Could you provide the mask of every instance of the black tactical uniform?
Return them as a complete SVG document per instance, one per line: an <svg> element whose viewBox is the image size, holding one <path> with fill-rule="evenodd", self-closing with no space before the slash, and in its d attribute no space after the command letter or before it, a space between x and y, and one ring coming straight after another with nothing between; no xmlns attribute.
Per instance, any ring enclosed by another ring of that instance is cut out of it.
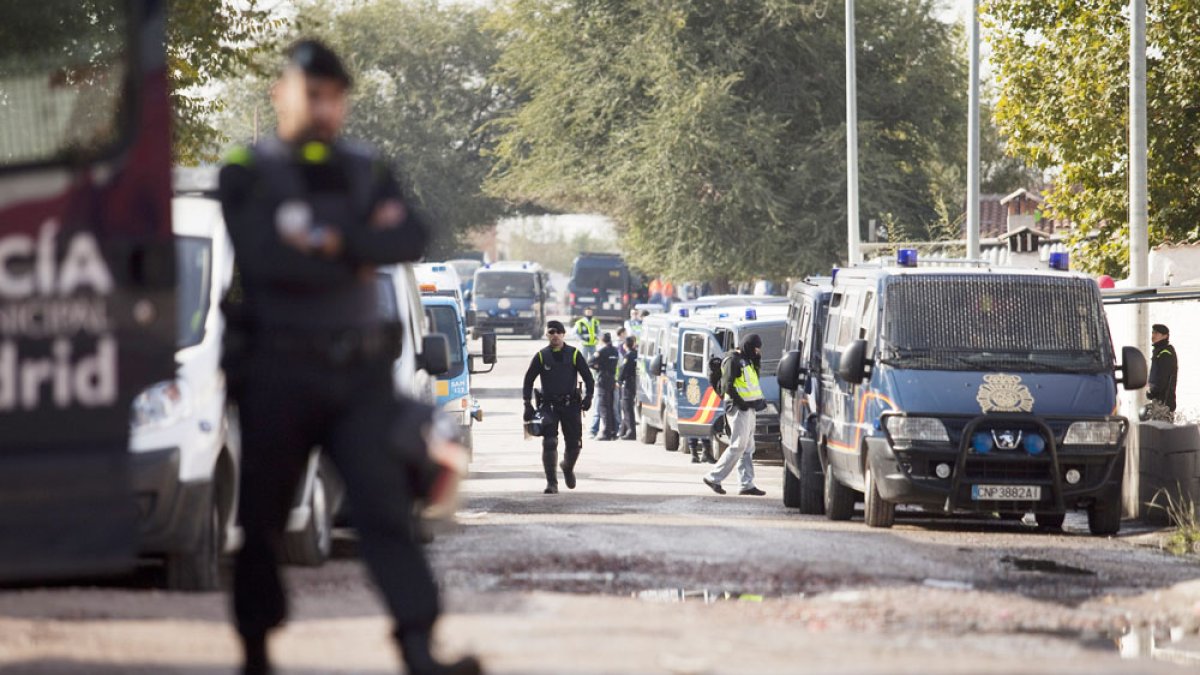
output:
<svg viewBox="0 0 1200 675"><path fill-rule="evenodd" d="M567 487L573 489L575 485L574 468L579 456L582 442L582 413L590 407L594 393L594 380L581 352L573 346L565 344L557 351L548 345L533 357L524 378L522 393L527 416L531 414L531 401L535 379L541 377L541 396L540 407L543 417L543 465L547 481L546 493L557 493L557 438L560 425L565 445L564 461L561 466ZM577 386L577 376L585 383L586 393L581 400Z"/></svg>
<svg viewBox="0 0 1200 675"><path fill-rule="evenodd" d="M622 411L620 437L626 440L634 440L636 437L634 412L637 392L637 382L638 352L636 347L628 350L623 358L618 377L621 390L621 401Z"/></svg>
<svg viewBox="0 0 1200 675"><path fill-rule="evenodd" d="M1152 364L1148 380L1149 385L1148 398L1163 404L1173 413L1176 409L1176 385L1178 369L1177 357L1173 347L1166 338L1152 344Z"/></svg>
<svg viewBox="0 0 1200 675"><path fill-rule="evenodd" d="M271 137L252 148L235 151L220 177L220 199L239 265L243 300L228 317L238 349L227 351L231 390L240 408L242 448L240 515L245 537L235 565L234 606L238 631L247 645L247 664L253 663L252 650L286 617L286 601L278 570L280 538L311 449L318 445L330 456L345 483L353 520L361 539L361 552L394 618L396 633L412 672L441 672L419 666L428 655L428 635L440 610L435 581L412 530L414 502L427 489L435 472L420 431L428 426L432 412L427 406L396 399L391 368L400 341L394 329L381 325L377 311L375 265L418 260L428 240L427 230L410 214L400 226L381 230L368 223L377 204L402 197L391 172L366 149L342 142L296 146ZM338 258L303 252L283 242L277 222L282 210L308 207L313 223L338 229L345 243ZM248 665L247 672L266 672Z"/></svg>
<svg viewBox="0 0 1200 675"><path fill-rule="evenodd" d="M603 424L601 440L613 440L617 438L617 425L614 405L620 356L617 348L612 345L610 340L594 355L592 366L597 371L596 384L598 399L598 412Z"/></svg>

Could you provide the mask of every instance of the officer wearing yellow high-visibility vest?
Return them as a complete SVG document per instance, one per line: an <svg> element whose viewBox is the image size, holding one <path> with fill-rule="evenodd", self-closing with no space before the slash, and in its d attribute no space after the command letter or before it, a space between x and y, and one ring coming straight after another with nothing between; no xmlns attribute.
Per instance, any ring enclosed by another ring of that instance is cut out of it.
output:
<svg viewBox="0 0 1200 675"><path fill-rule="evenodd" d="M573 328L575 334L580 342L580 349L586 362L590 362L596 352L601 330L599 318L594 317L594 310L590 307L584 309L584 316L577 320Z"/></svg>
<svg viewBox="0 0 1200 675"><path fill-rule="evenodd" d="M766 493L755 486L752 460L755 448L756 412L767 408L758 377L761 356L762 340L756 333L744 336L740 349L727 356L722 363L721 387L718 392L724 395L726 414L730 429L730 444L713 469L701 480L717 494L726 494L721 482L737 467L740 481L739 495L762 496Z"/></svg>

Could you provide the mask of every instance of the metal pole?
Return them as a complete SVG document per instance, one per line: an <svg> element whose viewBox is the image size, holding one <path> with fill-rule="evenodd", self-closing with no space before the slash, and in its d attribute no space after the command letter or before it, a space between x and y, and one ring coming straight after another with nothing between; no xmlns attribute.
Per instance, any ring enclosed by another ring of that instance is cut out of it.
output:
<svg viewBox="0 0 1200 675"><path fill-rule="evenodd" d="M980 0L972 0L970 16L970 58L969 75L970 81L968 135L966 238L967 242L966 257L970 259L978 259L980 255L980 73L980 35L978 11Z"/></svg>
<svg viewBox="0 0 1200 675"><path fill-rule="evenodd" d="M846 0L845 19L846 65L847 182L847 202L848 264L853 265L861 262L859 219L858 143L856 67L855 8L854 0Z"/></svg>
<svg viewBox="0 0 1200 675"><path fill-rule="evenodd" d="M1129 226L1130 276L1135 287L1143 288L1149 285L1148 254L1147 122L1146 95L1146 0L1131 0L1129 119ZM1140 449L1135 432L1129 445L1126 464L1124 497L1125 515L1136 518L1139 514L1139 471ZM1135 306L1134 327L1135 344L1144 354L1149 352L1148 308L1146 304L1138 302ZM1136 419L1136 412L1144 402L1143 392L1138 391L1126 398Z"/></svg>

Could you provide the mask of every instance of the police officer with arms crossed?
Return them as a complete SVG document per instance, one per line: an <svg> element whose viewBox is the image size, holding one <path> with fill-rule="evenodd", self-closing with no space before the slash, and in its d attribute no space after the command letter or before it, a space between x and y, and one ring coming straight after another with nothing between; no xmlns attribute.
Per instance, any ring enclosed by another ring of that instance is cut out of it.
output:
<svg viewBox="0 0 1200 675"><path fill-rule="evenodd" d="M539 403L543 419L543 465L547 481L546 494L558 493L557 470L557 436L560 425L565 444L565 456L561 467L566 485L570 490L576 487L574 470L582 446L582 413L591 407L594 393L594 382L587 363L580 351L565 343L565 328L561 322L552 320L547 323L548 346L539 351L532 359L523 381L524 421L529 422L537 413L532 401L534 381L541 377L541 399ZM584 381L586 393L581 399L577 385L577 377Z"/></svg>
<svg viewBox="0 0 1200 675"><path fill-rule="evenodd" d="M291 46L271 96L278 116L278 133L252 147L235 150L220 175L220 200L241 271L243 302L228 307L229 336L224 363L241 418L242 462L239 510L245 539L235 561L233 603L248 674L272 673L267 647L268 634L284 622L287 611L277 557L287 516L312 447L321 446L331 457L345 483L364 559L392 614L395 634L409 674L476 674L482 670L473 657L448 665L436 661L430 651L431 632L439 611L436 583L413 531L414 500L427 497L440 474L427 449L433 409L395 397L391 365L398 339L393 329L380 325L375 294L375 266L420 258L430 233L408 210L393 175L371 149L340 139L351 79L338 57L318 41L304 40Z"/></svg>
<svg viewBox="0 0 1200 675"><path fill-rule="evenodd" d="M762 496L766 493L755 486L752 460L755 448L756 412L765 409L767 405L759 384L758 373L760 365L762 342L757 334L749 334L743 340L740 349L727 356L722 365L722 381L726 412L730 428L730 445L709 474L701 480L717 494L727 493L721 484L737 465L740 481L740 495Z"/></svg>
<svg viewBox="0 0 1200 675"><path fill-rule="evenodd" d="M619 351L612 343L612 336L606 332L600 337L603 346L595 355L589 365L596 371L596 388L599 399L597 408L598 412L593 422L591 430L591 438L596 439L600 429L601 420L603 420L603 435L597 440L606 441L616 440L618 435L617 417L615 411L617 404L617 378L620 360Z"/></svg>

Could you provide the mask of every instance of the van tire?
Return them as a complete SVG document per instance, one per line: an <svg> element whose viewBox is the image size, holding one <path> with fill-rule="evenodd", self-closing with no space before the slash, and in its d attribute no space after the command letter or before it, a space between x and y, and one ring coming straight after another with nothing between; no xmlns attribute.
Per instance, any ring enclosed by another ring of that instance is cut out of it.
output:
<svg viewBox="0 0 1200 675"><path fill-rule="evenodd" d="M1045 513L1039 512L1034 514L1037 524L1040 528L1057 530L1061 530L1062 525L1065 519L1065 513ZM1090 516L1089 521L1090 524Z"/></svg>
<svg viewBox="0 0 1200 675"><path fill-rule="evenodd" d="M210 489L207 500L207 517L193 549L189 550L169 553L165 560L165 584L167 589L175 591L196 592L206 592L220 590L221 584L222 522L220 506L214 497L215 491Z"/></svg>
<svg viewBox="0 0 1200 675"><path fill-rule="evenodd" d="M856 499L856 492L850 488L840 483L834 476L831 467L826 466L824 477L824 499L825 513L828 519L834 521L844 521L852 518Z"/></svg>
<svg viewBox="0 0 1200 675"><path fill-rule="evenodd" d="M1087 508L1088 527L1091 535L1104 536L1116 534L1120 529L1121 524L1122 508L1119 491L1111 490L1105 494L1098 496Z"/></svg>
<svg viewBox="0 0 1200 675"><path fill-rule="evenodd" d="M888 502L880 496L871 467L868 462L865 473L864 520L869 527L878 528L892 528L895 518L895 504Z"/></svg>
<svg viewBox="0 0 1200 675"><path fill-rule="evenodd" d="M667 451L672 452L679 451L681 446L679 432L668 427L663 431L664 435L664 446Z"/></svg>
<svg viewBox="0 0 1200 675"><path fill-rule="evenodd" d="M325 480L320 469L315 474L312 492L309 499L310 517L303 530L286 534L284 538L284 561L290 564L309 567L317 567L322 565L331 557L332 545L333 514L329 503Z"/></svg>
<svg viewBox="0 0 1200 675"><path fill-rule="evenodd" d="M659 430L649 425L645 419L642 419L638 425L638 436L641 444L652 445L656 442Z"/></svg>
<svg viewBox="0 0 1200 675"><path fill-rule="evenodd" d="M825 488L821 463L819 455L814 447L808 451L801 451L799 460L800 476L800 502L799 506L801 514L816 515L825 514L824 492Z"/></svg>
<svg viewBox="0 0 1200 675"><path fill-rule="evenodd" d="M799 508L801 505L802 494L801 493L801 479L793 474L788 467L786 462L784 462L783 469L783 503L786 508Z"/></svg>

